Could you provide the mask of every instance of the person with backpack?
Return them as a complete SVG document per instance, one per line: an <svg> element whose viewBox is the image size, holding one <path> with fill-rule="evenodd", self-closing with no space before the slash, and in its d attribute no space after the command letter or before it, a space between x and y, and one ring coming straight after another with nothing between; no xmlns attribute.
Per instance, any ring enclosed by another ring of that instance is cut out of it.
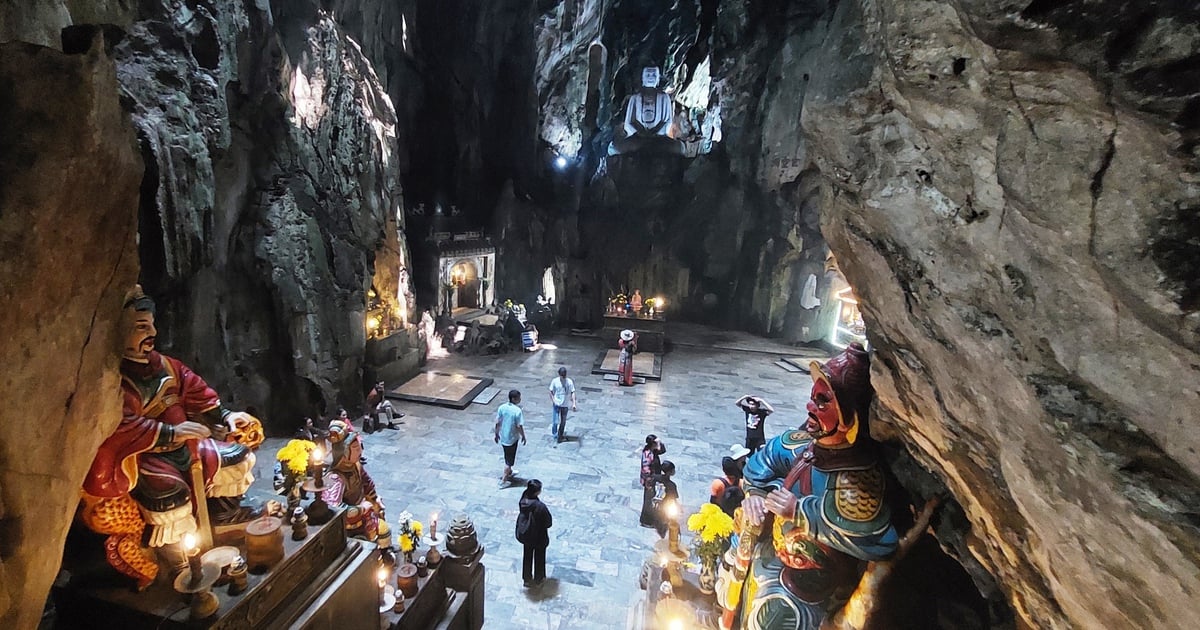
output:
<svg viewBox="0 0 1200 630"><path fill-rule="evenodd" d="M741 488L742 474L741 468L734 458L727 456L722 458L722 464L723 476L713 480L710 486L710 502L718 506L730 517L734 517L734 511L741 503L745 496Z"/></svg>
<svg viewBox="0 0 1200 630"><path fill-rule="evenodd" d="M653 502L656 492L655 478L661 473L660 455L665 453L666 447L655 434L648 434L645 440L645 444L641 451L640 483L643 488L643 502L640 517L641 526L649 528L655 527L656 516Z"/></svg>
<svg viewBox="0 0 1200 630"><path fill-rule="evenodd" d="M530 479L521 497L515 532L516 538L523 546L523 563L522 570L523 584L526 588L542 584L546 576L546 552L549 542L548 530L552 527L552 516L548 508L540 499L542 484L538 479Z"/></svg>

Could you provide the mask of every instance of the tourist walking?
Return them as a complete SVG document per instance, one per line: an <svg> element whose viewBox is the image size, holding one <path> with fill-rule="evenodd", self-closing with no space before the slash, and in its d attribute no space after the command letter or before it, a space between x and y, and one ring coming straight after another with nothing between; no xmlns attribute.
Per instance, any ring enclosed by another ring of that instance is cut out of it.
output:
<svg viewBox="0 0 1200 630"><path fill-rule="evenodd" d="M523 586L528 587L542 584L546 576L546 552L549 542L548 530L552 527L552 516L548 508L540 499L542 484L538 479L530 479L519 503L519 513L516 524L516 539L523 544L523 561L522 570Z"/></svg>
<svg viewBox="0 0 1200 630"><path fill-rule="evenodd" d="M513 467L515 463L518 438L521 444L526 444L526 438L523 427L523 412L519 406L521 399L521 394L519 390L513 389L508 393L508 402L500 405L495 415L494 441L502 446L504 455L505 467L499 486L504 489L512 484Z"/></svg>
<svg viewBox="0 0 1200 630"><path fill-rule="evenodd" d="M558 372L558 377L550 381L549 392L553 408L552 425L552 434L558 443L565 440L565 427L568 414L568 400L572 411L577 411L576 389L572 379L567 377L567 371L566 367L559 367Z"/></svg>
<svg viewBox="0 0 1200 630"><path fill-rule="evenodd" d="M640 524L644 527L655 527L655 511L653 503L656 488L655 484L656 478L661 472L660 455L666 452L665 444L659 440L655 434L646 435L644 446L641 451L640 482L643 488L643 501L640 516Z"/></svg>
<svg viewBox="0 0 1200 630"><path fill-rule="evenodd" d="M670 519L666 514L666 506L673 502L678 506L679 495L676 483L671 479L676 471L674 463L664 459L661 463L661 473L656 476L656 483L654 500L656 517L655 522L655 527L660 537L665 537L668 531L668 523Z"/></svg>
<svg viewBox="0 0 1200 630"><path fill-rule="evenodd" d="M751 451L756 451L765 444L765 418L775 411L763 398L745 395L735 401L735 405L742 409L745 414L745 447Z"/></svg>

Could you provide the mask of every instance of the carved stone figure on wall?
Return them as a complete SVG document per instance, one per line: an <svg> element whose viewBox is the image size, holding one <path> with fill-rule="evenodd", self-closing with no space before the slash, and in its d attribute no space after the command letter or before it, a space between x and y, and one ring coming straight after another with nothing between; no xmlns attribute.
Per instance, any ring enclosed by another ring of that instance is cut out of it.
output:
<svg viewBox="0 0 1200 630"><path fill-rule="evenodd" d="M609 150L610 156L643 151L676 155L682 155L682 143L669 136L675 111L672 97L658 87L660 76L659 68L649 66L642 69L641 87L628 97L625 106L625 113L622 125L616 131L616 136Z"/></svg>
<svg viewBox="0 0 1200 630"><path fill-rule="evenodd" d="M813 362L810 367L813 384L805 427L774 438L748 460L744 470L747 497L744 501L734 576L723 581L729 591L721 599L739 607L740 628L747 630L817 630L826 616L848 598L858 581L861 562L884 559L896 550L899 539L884 498L885 477L875 449L865 432L872 391L869 380L869 355L861 345L854 343L823 365Z"/></svg>
<svg viewBox="0 0 1200 630"><path fill-rule="evenodd" d="M152 549L177 544L186 534L199 531L195 514L211 515L212 524L240 524L258 515L240 501L253 480L254 452L263 439L261 422L248 414L225 409L215 391L179 360L155 352L154 302L137 287L127 296L122 322L125 332L121 366L123 418L115 431L103 442L84 481L81 516L83 523L98 533L107 534L106 556L110 564L145 588L157 575L157 564L142 546L143 532L149 524L148 543ZM197 489L192 486L197 475L205 486L198 491L207 499L203 508L193 505Z"/></svg>

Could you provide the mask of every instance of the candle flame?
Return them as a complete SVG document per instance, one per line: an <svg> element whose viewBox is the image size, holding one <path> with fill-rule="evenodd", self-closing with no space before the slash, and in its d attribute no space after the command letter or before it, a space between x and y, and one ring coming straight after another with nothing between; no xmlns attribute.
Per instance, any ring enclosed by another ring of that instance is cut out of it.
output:
<svg viewBox="0 0 1200 630"><path fill-rule="evenodd" d="M676 518L679 514L679 507L677 503L671 500L666 506L666 513L669 518Z"/></svg>
<svg viewBox="0 0 1200 630"><path fill-rule="evenodd" d="M191 533L187 533L183 539L183 543L185 551L190 551L196 548L197 544L197 540L195 535Z"/></svg>
<svg viewBox="0 0 1200 630"><path fill-rule="evenodd" d="M675 618L670 621L669 626L669 630L682 630L684 626L683 622L680 618Z"/></svg>
<svg viewBox="0 0 1200 630"><path fill-rule="evenodd" d="M377 572L377 577L381 585L381 586L386 583L388 576L388 571L386 567L380 567Z"/></svg>
<svg viewBox="0 0 1200 630"><path fill-rule="evenodd" d="M312 459L317 462L324 460L324 453L322 447L315 447L312 452Z"/></svg>

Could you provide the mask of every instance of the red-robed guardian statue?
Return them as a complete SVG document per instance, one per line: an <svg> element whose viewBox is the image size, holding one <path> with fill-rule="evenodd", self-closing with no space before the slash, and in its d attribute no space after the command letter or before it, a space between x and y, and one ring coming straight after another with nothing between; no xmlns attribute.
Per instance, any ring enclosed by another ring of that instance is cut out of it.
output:
<svg viewBox="0 0 1200 630"><path fill-rule="evenodd" d="M121 378L123 417L116 430L102 443L83 484L81 519L92 530L110 536L106 541L106 558L118 571L137 580L139 589L149 585L157 574L157 563L142 546L143 537L152 549L177 544L188 534L199 530L190 470L195 459L201 464L207 510L214 524L243 523L256 515L240 501L253 480L254 449L263 439L261 423L251 415L225 409L215 391L179 360L155 352L154 303L137 286L126 299L122 322L124 336Z"/></svg>

